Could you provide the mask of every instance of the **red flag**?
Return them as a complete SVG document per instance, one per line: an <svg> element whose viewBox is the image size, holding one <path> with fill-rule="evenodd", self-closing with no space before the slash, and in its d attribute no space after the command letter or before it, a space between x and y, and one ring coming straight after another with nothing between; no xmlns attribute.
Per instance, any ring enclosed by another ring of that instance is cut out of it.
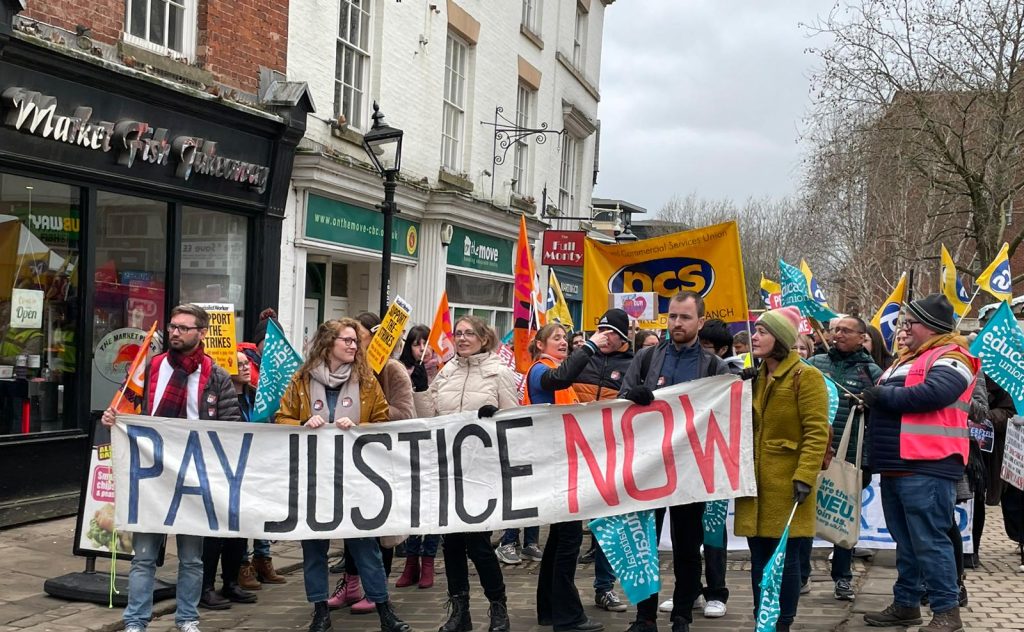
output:
<svg viewBox="0 0 1024 632"><path fill-rule="evenodd" d="M152 338L158 322L154 320L152 326L138 349L126 375L125 383L112 400L110 407L121 413L138 414L142 413L146 361Z"/></svg>
<svg viewBox="0 0 1024 632"><path fill-rule="evenodd" d="M514 272L513 338L513 345L517 371L525 374L533 362L529 349L529 344L536 331L533 325L535 320L540 318L534 307L535 273L531 251L529 245L525 217L521 216L519 236L517 248Z"/></svg>
<svg viewBox="0 0 1024 632"><path fill-rule="evenodd" d="M441 363L449 361L455 354L451 316L446 289L442 294L430 332L427 342L428 346L436 353Z"/></svg>

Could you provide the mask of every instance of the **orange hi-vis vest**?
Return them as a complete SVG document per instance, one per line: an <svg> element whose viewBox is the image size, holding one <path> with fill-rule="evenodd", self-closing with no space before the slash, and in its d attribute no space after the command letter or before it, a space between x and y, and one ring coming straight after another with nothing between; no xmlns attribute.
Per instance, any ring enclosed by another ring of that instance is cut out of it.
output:
<svg viewBox="0 0 1024 632"><path fill-rule="evenodd" d="M554 405L577 404L581 402L572 386L558 390L554 392ZM542 364L546 366L550 369L554 369L558 366L555 362L548 358L541 358L533 363L528 370L526 379L529 380L529 374L537 364ZM528 383L524 391L522 405L528 405L532 404L529 393Z"/></svg>
<svg viewBox="0 0 1024 632"><path fill-rule="evenodd" d="M954 455L959 455L965 466L968 459L970 435L967 422L971 399L981 362L958 345L946 345L931 349L916 358L911 366L905 382L905 387L912 387L924 382L928 372L943 355L951 351L958 351L968 358L975 376L957 401L942 409L920 413L904 413L901 418L900 457L907 460L939 460Z"/></svg>

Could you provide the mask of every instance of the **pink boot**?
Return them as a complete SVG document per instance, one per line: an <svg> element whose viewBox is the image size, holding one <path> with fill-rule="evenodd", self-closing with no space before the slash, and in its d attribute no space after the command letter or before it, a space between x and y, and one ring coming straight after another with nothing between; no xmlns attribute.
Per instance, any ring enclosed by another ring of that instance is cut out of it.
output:
<svg viewBox="0 0 1024 632"><path fill-rule="evenodd" d="M377 611L376 604L370 601L368 598L364 597L363 599L353 604L350 610L351 614L369 614Z"/></svg>
<svg viewBox="0 0 1024 632"><path fill-rule="evenodd" d="M363 599L363 594L361 588L359 577L355 576L344 575L337 583L334 593L328 599L327 604L330 609L339 609L356 603Z"/></svg>

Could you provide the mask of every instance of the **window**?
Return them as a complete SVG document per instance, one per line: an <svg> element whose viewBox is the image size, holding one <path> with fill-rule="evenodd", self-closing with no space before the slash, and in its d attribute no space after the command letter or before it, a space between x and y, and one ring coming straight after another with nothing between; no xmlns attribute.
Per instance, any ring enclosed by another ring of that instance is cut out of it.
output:
<svg viewBox="0 0 1024 632"><path fill-rule="evenodd" d="M522 19L521 24L528 30L535 34L540 34L540 24L541 4L542 0L523 0L522 7Z"/></svg>
<svg viewBox="0 0 1024 632"><path fill-rule="evenodd" d="M576 8L572 62L578 69L582 69L585 61L587 30L587 13L581 6L577 4Z"/></svg>
<svg viewBox="0 0 1024 632"><path fill-rule="evenodd" d="M162 53L168 53L183 57L192 57L195 46L196 14L196 0L126 0L126 22L125 41Z"/></svg>
<svg viewBox="0 0 1024 632"><path fill-rule="evenodd" d="M561 157L559 195L559 209L564 216L576 216L577 212L576 184L577 180L577 154L578 140L570 135L563 135Z"/></svg>
<svg viewBox="0 0 1024 632"><path fill-rule="evenodd" d="M78 284L79 280L80 190L66 185L0 173L0 435L34 433L78 428L75 386L77 347L76 329L80 310Z"/></svg>
<svg viewBox="0 0 1024 632"><path fill-rule="evenodd" d="M530 150L528 138L524 136L518 139L514 148L513 173L513 191L520 196L525 196L530 190L530 179L529 162ZM526 129L531 127L531 114L533 107L534 92L524 85L519 85L517 95L516 123L519 128Z"/></svg>
<svg viewBox="0 0 1024 632"><path fill-rule="evenodd" d="M200 208L184 207L182 213L180 303L228 303L234 306L236 321L237 337L244 329L245 288L247 253L248 221L244 217Z"/></svg>
<svg viewBox="0 0 1024 632"><path fill-rule="evenodd" d="M464 128L468 46L449 32L447 39L443 111L443 123L441 149L441 166L457 172L462 172L462 148Z"/></svg>
<svg viewBox="0 0 1024 632"><path fill-rule="evenodd" d="M344 116L350 126L359 129L368 128L365 112L365 97L369 63L370 0L342 0L336 60L335 103L335 114Z"/></svg>

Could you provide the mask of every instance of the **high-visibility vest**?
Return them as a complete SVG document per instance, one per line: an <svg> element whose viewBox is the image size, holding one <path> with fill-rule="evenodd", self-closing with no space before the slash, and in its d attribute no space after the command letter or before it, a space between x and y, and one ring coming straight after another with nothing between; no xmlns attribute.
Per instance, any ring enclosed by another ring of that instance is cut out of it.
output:
<svg viewBox="0 0 1024 632"><path fill-rule="evenodd" d="M576 404L580 403L578 396L574 389L571 386L567 388L558 390L554 392L554 405ZM553 361L548 358L541 358L533 363L527 373L527 383L524 391L522 405L530 405L531 401L529 393L529 374L537 364L542 364L551 369L555 369L558 365Z"/></svg>
<svg viewBox="0 0 1024 632"><path fill-rule="evenodd" d="M965 465L968 459L970 435L967 422L971 399L981 362L958 345L946 345L928 350L915 359L910 368L905 383L908 388L924 382L928 372L942 355L954 351L962 353L968 360L975 376L965 390L956 401L942 409L920 413L904 413L901 418L900 457L907 460L938 460L958 454Z"/></svg>

